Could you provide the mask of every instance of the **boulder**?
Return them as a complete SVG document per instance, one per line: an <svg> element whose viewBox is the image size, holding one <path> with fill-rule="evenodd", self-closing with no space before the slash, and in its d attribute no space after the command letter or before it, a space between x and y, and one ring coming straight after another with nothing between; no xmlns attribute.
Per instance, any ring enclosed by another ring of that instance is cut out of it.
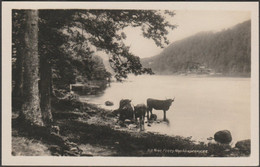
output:
<svg viewBox="0 0 260 167"><path fill-rule="evenodd" d="M124 123L129 124L132 122L131 120L127 119L125 119Z"/></svg>
<svg viewBox="0 0 260 167"><path fill-rule="evenodd" d="M114 103L110 101L106 101L105 104L107 106L113 106L114 104Z"/></svg>
<svg viewBox="0 0 260 167"><path fill-rule="evenodd" d="M213 143L208 143L208 153L211 157L212 154L212 156L221 157L227 157L225 156L229 155L230 149L231 151L231 146L229 144Z"/></svg>
<svg viewBox="0 0 260 167"><path fill-rule="evenodd" d="M217 132L214 134L214 139L215 141L220 143L223 144L228 144L232 141L232 137L230 131L226 130L222 130Z"/></svg>
<svg viewBox="0 0 260 167"><path fill-rule="evenodd" d="M249 151L250 153L251 141L250 139L246 139L248 140L244 140L238 141L235 145L236 149L237 148L241 151Z"/></svg>
<svg viewBox="0 0 260 167"><path fill-rule="evenodd" d="M133 129L137 128L137 125L133 124L129 124L128 127L128 129L132 130Z"/></svg>

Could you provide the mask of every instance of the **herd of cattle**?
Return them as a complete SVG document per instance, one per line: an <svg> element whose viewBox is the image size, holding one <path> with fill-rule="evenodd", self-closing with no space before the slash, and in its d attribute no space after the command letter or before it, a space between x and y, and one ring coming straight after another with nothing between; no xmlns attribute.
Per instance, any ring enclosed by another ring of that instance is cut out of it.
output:
<svg viewBox="0 0 260 167"><path fill-rule="evenodd" d="M143 104L139 104L133 107L132 108L131 102L132 101L128 99L124 99L120 100L119 107L120 108L116 110L119 115L119 120L123 122L127 119L136 121L137 123L137 119L139 119L140 127L141 130L144 130L144 122L146 112L147 114L147 120L155 119L156 115L152 114L152 111L153 109L158 110L163 110L164 112L164 122L166 119L166 112L170 107L175 98L172 99L160 100L149 98L147 100L147 105ZM150 115L149 113L150 111Z"/></svg>

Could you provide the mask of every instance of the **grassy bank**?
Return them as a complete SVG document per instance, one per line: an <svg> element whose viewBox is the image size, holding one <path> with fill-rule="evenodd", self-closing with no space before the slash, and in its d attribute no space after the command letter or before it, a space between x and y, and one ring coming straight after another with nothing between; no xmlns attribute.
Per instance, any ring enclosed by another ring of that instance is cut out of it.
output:
<svg viewBox="0 0 260 167"><path fill-rule="evenodd" d="M67 156L155 156L190 157L206 157L213 156L217 157L230 156L249 156L249 152L239 150L235 148L231 148L230 145L225 145L214 143L207 144L202 142L196 143L190 139L179 136L170 136L147 132L140 132L139 127L133 124L123 126L119 125L117 116L113 114L113 111L103 109L91 104L81 103L76 101L72 102L67 101L55 103L53 110L54 125L59 126L59 133L49 133L49 131L41 127L31 127L31 125L23 124L16 118L14 116L12 123L13 127L12 150L12 155L44 155Z"/></svg>

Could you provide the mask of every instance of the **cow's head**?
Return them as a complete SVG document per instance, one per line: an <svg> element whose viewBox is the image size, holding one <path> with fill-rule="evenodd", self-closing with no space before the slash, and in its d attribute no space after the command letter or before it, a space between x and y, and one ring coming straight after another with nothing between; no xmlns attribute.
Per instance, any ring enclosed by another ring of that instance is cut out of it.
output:
<svg viewBox="0 0 260 167"><path fill-rule="evenodd" d="M174 103L175 97L172 99L167 99L167 100L170 106L172 103L173 101Z"/></svg>
<svg viewBox="0 0 260 167"><path fill-rule="evenodd" d="M122 108L126 106L131 106L131 100L129 99L124 99L120 100L120 108Z"/></svg>

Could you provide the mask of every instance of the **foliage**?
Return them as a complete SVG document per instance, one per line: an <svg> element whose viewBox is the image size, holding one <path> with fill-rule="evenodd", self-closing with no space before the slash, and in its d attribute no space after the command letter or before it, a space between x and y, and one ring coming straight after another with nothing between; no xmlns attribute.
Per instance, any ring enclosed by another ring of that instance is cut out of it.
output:
<svg viewBox="0 0 260 167"><path fill-rule="evenodd" d="M212 69L217 73L221 73L225 75L240 76L250 76L251 60L251 22L247 20L246 22L239 24L232 28L215 33L211 32L203 32L179 41L173 43L168 47L161 53L155 57L144 59L143 62L144 66L152 68L155 72L162 73L168 73L173 74L182 71L186 71L196 64L200 64Z"/></svg>
<svg viewBox="0 0 260 167"><path fill-rule="evenodd" d="M14 12L16 11L12 12L12 50L12 80L15 81L18 79L19 79L19 75L14 75L21 70L17 65L19 63L16 63L22 53L23 55L21 47L22 48L24 48L25 43L24 45L25 21L25 15L24 11L18 12ZM14 86L14 85L15 84L11 85Z"/></svg>
<svg viewBox="0 0 260 167"><path fill-rule="evenodd" d="M21 101L22 106L15 106L22 111L20 115L25 112L23 119L32 123L44 121L46 126L53 124L51 108L52 110L51 100L65 99L70 91L70 85L80 81L88 84L92 87L97 87L101 89L106 88L106 82L110 80L111 74L105 70L102 60L94 55L94 51L101 50L107 52L110 56L109 61L111 66L115 72L116 79L126 78L128 73L133 73L136 75L147 73L152 74L151 69L143 68L140 62L140 58L129 52L129 48L123 43L126 36L123 32L124 28L129 26L136 27L141 27L144 37L153 39L158 46L162 46L168 43L166 36L168 32L167 28L175 28L167 22L161 11L139 10L13 10L13 49L12 47L13 68L16 72L13 78L13 98L13 104L17 104L16 101ZM30 119L33 115L37 116L34 120ZM170 11L165 14L174 15ZM29 98L29 103L23 100ZM38 107L34 104L40 104Z"/></svg>
<svg viewBox="0 0 260 167"><path fill-rule="evenodd" d="M127 77L127 74L131 73L138 75L145 73L153 74L151 69L143 68L140 62L140 58L129 52L129 47L124 44L127 35L123 31L127 26L140 27L143 32L143 36L153 40L158 46L162 47L169 42L166 37L168 33L168 29L172 29L176 27L166 21L165 16L168 15L173 16L174 12L168 11L142 10L39 10L39 55L44 58L51 64L52 80L52 88L59 89L68 90L70 84L74 83L78 80L104 79L111 75L104 69L103 64L99 59L94 56L97 50L104 50L109 56L109 62L115 73L115 79L120 80ZM13 68L15 68L16 56L16 49L22 48L23 38L23 22L24 10L13 10ZM105 75L100 74L105 72Z"/></svg>
<svg viewBox="0 0 260 167"><path fill-rule="evenodd" d="M50 46L55 47L60 47L66 55L67 59L72 59L78 65L75 60L87 62L95 50L103 50L110 55L109 61L111 66L116 73L115 77L119 80L122 78L126 78L128 73L133 73L137 75L145 73L152 73L150 69L143 69L139 57L135 56L129 52L129 47L125 46L123 39L127 38L123 31L123 29L128 26L137 27L142 27L144 37L153 39L158 46L163 47L164 44L169 44L166 36L168 33L167 28L174 28L174 26L170 25L158 11L144 10L40 10L40 17L41 17L45 32L56 32L52 35L48 35L51 38L44 40L50 42L56 41L55 44ZM56 38L61 32L64 38ZM57 48L49 50L56 52ZM87 68L86 71L89 72L91 68ZM43 37L43 38L47 36L47 33L41 37ZM65 38L67 42L63 42ZM62 65L67 64L63 62Z"/></svg>

